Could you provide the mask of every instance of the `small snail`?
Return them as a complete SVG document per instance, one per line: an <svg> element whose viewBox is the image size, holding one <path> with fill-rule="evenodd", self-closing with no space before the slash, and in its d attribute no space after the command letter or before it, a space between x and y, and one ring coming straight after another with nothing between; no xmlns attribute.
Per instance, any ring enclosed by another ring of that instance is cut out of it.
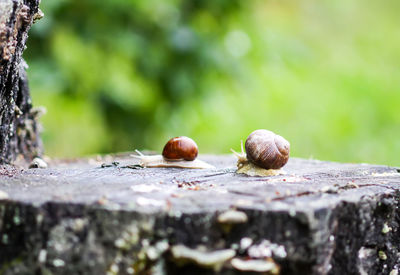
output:
<svg viewBox="0 0 400 275"><path fill-rule="evenodd" d="M282 174L283 172L279 169L285 165L288 162L290 149L290 143L282 137L270 131L261 129L263 130L257 130L251 133L248 137L245 144L246 154L244 152L242 142L242 153L240 154L232 150L238 159L237 167L238 166L237 173L242 173L253 176L265 176Z"/></svg>
<svg viewBox="0 0 400 275"><path fill-rule="evenodd" d="M197 157L198 153L198 148L196 143L190 138L183 136L179 137L176 137L169 140L165 146L163 150L162 155L165 159L171 160L175 160L182 159L189 161L192 161Z"/></svg>
<svg viewBox="0 0 400 275"><path fill-rule="evenodd" d="M131 156L140 160L139 165L143 167L166 167L185 168L200 169L215 168L215 167L203 161L196 159L198 153L198 149L197 145L191 138L183 136L179 136L181 137L176 137L169 140L164 147L162 155L155 155L147 156L136 150L137 155L131 155Z"/></svg>

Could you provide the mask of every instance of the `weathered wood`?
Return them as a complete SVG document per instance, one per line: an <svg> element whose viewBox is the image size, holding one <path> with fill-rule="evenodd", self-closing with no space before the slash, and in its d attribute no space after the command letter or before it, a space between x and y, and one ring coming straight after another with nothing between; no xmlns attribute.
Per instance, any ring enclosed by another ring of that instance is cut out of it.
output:
<svg viewBox="0 0 400 275"><path fill-rule="evenodd" d="M240 269L265 270L279 264L281 274L390 274L394 275L400 264L400 211L400 174L398 169L384 166L357 164L344 164L311 160L291 159L285 169L286 175L267 177L251 177L235 174L235 158L230 156L199 156L216 166L214 170L188 170L172 168L152 168L140 169L122 168L134 162L125 157L50 163L50 168L25 170L10 166L0 169L0 196L7 199L0 201L0 274L156 274L216 274L241 274ZM101 168L102 161L110 164L114 159L120 163ZM249 258L256 260L251 262L243 261Z"/></svg>
<svg viewBox="0 0 400 275"><path fill-rule="evenodd" d="M39 0L0 0L0 163L10 163L20 155L29 160L35 156L40 154L41 144L38 132L37 118L38 110L32 109L31 99L29 93L28 82L25 70L27 66L22 57L23 50L25 49L29 30L35 18L40 17L39 4Z"/></svg>

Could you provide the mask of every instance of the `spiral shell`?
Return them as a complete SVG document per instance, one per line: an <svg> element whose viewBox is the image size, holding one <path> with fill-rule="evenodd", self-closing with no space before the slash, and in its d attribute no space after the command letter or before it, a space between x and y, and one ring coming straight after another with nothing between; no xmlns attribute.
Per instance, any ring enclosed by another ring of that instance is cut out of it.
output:
<svg viewBox="0 0 400 275"><path fill-rule="evenodd" d="M287 140L280 136L270 131L261 129L262 130L257 130L251 133L246 140L245 147L248 161L260 167L267 169L278 169L282 167L287 163L289 158L290 144Z"/></svg>
<svg viewBox="0 0 400 275"><path fill-rule="evenodd" d="M198 153L198 148L196 143L190 138L185 136L180 136L182 137L176 137L169 140L165 146L163 150L162 155L165 159L172 160L179 160L183 159L188 161L192 161L197 157Z"/></svg>

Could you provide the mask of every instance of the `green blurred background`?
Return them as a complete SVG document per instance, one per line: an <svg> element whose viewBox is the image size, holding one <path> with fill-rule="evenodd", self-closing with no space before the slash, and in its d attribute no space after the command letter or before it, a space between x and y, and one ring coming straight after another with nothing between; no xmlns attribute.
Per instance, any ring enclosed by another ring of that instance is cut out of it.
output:
<svg viewBox="0 0 400 275"><path fill-rule="evenodd" d="M171 136L188 135L198 143L201 153L229 153L229 148L240 149L240 141L255 129L266 128L282 135L291 142L291 156L350 162L364 162L399 165L400 145L400 37L399 18L400 2L396 0L377 1L279 0L270 1L242 0L42 0L41 7L46 16L32 27L25 57L30 67L28 71L34 106L46 106L48 113L41 119L44 127L43 137L47 156L68 157L140 149L160 150Z"/></svg>

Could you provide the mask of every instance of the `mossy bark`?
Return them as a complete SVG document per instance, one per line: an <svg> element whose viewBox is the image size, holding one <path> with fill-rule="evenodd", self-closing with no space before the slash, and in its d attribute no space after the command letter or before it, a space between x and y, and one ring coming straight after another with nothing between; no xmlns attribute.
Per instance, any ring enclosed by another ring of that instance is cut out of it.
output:
<svg viewBox="0 0 400 275"><path fill-rule="evenodd" d="M38 111L32 107L27 78L25 70L27 65L22 57L23 50L25 49L29 29L40 12L39 9L39 0L0 0L0 163L9 163L15 160L19 155L28 160L41 153L41 142L38 134L39 130L37 122Z"/></svg>

